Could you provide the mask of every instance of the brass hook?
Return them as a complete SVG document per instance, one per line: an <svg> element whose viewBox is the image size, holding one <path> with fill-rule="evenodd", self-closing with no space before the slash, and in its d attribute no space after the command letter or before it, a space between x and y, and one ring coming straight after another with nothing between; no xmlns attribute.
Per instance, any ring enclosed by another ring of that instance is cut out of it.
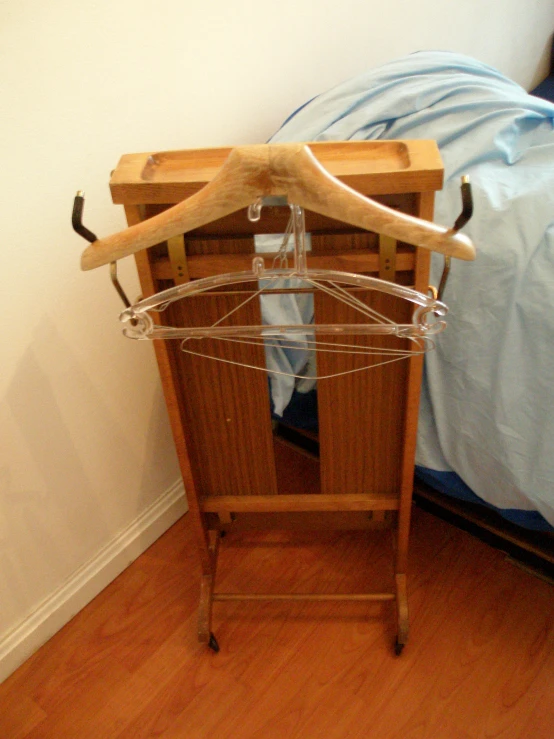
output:
<svg viewBox="0 0 554 739"><path fill-rule="evenodd" d="M82 224L82 220L84 205L84 192L79 190L75 195L72 214L72 226L74 230L86 240L91 243L97 242L97 236L88 229ZM130 308L131 304L126 295L117 277L117 263L113 261L110 265L110 275L112 283L126 308Z"/></svg>
<svg viewBox="0 0 554 739"><path fill-rule="evenodd" d="M125 306L127 308L131 307L131 304L124 291L118 279L117 274L117 262L115 261L110 263L110 276L112 283Z"/></svg>
<svg viewBox="0 0 554 739"><path fill-rule="evenodd" d="M473 214L473 200L470 179L468 175L463 175L461 181L462 211L456 220L450 233L455 233L465 226ZM442 302L442 297L445 289L451 266L451 256L445 256L444 261L444 265L437 293L438 300Z"/></svg>

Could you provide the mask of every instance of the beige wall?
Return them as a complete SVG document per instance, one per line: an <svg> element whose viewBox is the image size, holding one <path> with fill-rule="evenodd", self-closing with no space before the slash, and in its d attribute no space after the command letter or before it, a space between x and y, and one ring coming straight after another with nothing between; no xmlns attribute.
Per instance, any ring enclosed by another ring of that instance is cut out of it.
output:
<svg viewBox="0 0 554 739"><path fill-rule="evenodd" d="M421 49L448 49L476 56L528 87L543 75L554 18L552 0L436 0L372 2L368 0L282 0L278 3L213 0L193 3L181 0L95 0L82 4L67 0L4 0L0 5L1 110L0 209L2 219L0 257L2 319L0 395L0 677L12 669L102 587L184 510L184 501L151 346L122 339L117 319L120 306L105 269L85 274L78 272L79 254L85 243L70 231L71 200L77 188L86 190L85 224L102 236L124 226L122 211L111 205L107 184L109 173L123 152L260 142L266 139L292 110L311 96L378 63ZM134 298L138 291L132 260L121 265L122 280Z"/></svg>

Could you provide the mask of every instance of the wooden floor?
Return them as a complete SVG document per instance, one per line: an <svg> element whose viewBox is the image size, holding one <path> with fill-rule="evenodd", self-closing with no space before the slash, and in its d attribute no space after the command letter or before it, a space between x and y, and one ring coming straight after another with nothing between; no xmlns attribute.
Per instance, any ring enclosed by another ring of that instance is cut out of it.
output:
<svg viewBox="0 0 554 739"><path fill-rule="evenodd" d="M336 603L216 603L213 623L222 651L217 655L196 643L195 627L199 574L188 519L182 519L0 687L0 738L5 739L141 739L145 738L328 739L346 738L465 739L481 737L551 739L554 735L554 587L512 565L501 553L423 511L415 509L408 585L412 627L410 641L400 658L393 655L394 621L391 604ZM230 534L224 539L220 556L219 589L251 588L284 590L296 583L297 590L372 589L376 582L390 577L390 533L323 533Z"/></svg>

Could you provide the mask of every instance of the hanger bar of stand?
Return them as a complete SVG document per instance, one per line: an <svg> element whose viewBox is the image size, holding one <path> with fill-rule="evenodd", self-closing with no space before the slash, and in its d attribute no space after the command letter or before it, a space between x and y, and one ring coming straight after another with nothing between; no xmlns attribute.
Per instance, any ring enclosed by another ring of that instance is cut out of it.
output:
<svg viewBox="0 0 554 739"><path fill-rule="evenodd" d="M125 335L134 339L177 339L234 338L245 338L249 337L264 339L279 338L284 339L291 335L311 333L309 334L338 336L342 335L355 336L371 335L409 337L420 337L426 334L423 326L411 324L307 324L294 324L273 326L265 324L244 326L192 327L186 328L178 327L153 325L151 329L140 323L140 319L131 315L129 321L136 321L137 330L124 330Z"/></svg>
<svg viewBox="0 0 554 739"><path fill-rule="evenodd" d="M305 274L301 275L289 269L277 269L265 270L263 259L258 256L253 259L255 270L217 275L170 288L140 301L131 308L133 315L153 310L185 297L191 297L216 288L256 281L269 283L266 293L270 294L271 284L282 278L289 279L293 278L300 283L297 287L305 287L304 282L309 283L331 281L390 294L429 309L435 308L435 300L417 291L402 285L386 282L369 276L333 270L308 270Z"/></svg>
<svg viewBox="0 0 554 739"><path fill-rule="evenodd" d="M342 254L330 251L326 253L309 253L309 264L312 269L335 269L340 268L347 272L354 273L379 273L380 255L370 253L366 250L358 249ZM190 280L194 280L225 273L245 271L251 266L252 254L242 254L201 254L187 255L188 275ZM160 280L169 280L173 278L172 264L167 256L152 261L152 269L155 277ZM396 252L396 272L408 272L413 270L415 259L414 252ZM260 256L270 264L275 257L276 253L261 253Z"/></svg>

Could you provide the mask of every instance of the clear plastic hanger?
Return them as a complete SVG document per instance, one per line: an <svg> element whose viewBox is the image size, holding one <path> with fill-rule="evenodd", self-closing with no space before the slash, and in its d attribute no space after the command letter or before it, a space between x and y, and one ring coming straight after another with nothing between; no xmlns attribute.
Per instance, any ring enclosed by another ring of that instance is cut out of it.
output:
<svg viewBox="0 0 554 739"><path fill-rule="evenodd" d="M446 327L441 318L448 310L436 294L427 295L403 286L363 275L332 270L309 270L306 259L303 208L337 220L441 253L447 260L441 288L446 277L451 256L467 260L475 259L475 248L468 237L458 233L459 223L449 229L391 209L364 196L340 182L322 167L306 144L278 144L235 148L215 177L196 194L159 214L104 239L98 239L90 232L83 234L92 244L82 254L81 265L84 270L92 269L159 243L178 234L185 233L246 207L251 220L259 220L264 196L282 196L291 209L294 238L294 263L292 268L285 267L284 253L279 256L280 266L266 269L262 256L253 257L252 270L214 276L175 286L126 308L120 316L126 336L137 339L182 339L181 349L185 352L235 364L240 363L194 351L191 340L207 339L262 344L266 349L275 346L290 348L310 346L318 351L338 352L381 357L380 365L422 352L434 346L431 337ZM348 324L225 325L224 320L249 302L276 289L283 279L291 281L301 289L320 290L364 315L364 322ZM148 311L162 311L174 301L241 284L257 281L259 288L211 326L197 327L164 326L153 320ZM410 324L398 324L368 306L347 288L367 289L393 295L416 305ZM336 336L388 336L410 341L411 345L407 350L402 340L398 349L337 343ZM79 232L82 203L75 198L73 226ZM306 378L300 375L247 365L268 372ZM323 341L325 335L335 337L334 341Z"/></svg>
<svg viewBox="0 0 554 739"><path fill-rule="evenodd" d="M238 364L270 373L305 379L324 379L363 370L425 352L434 346L430 337L444 329L447 324L439 318L446 315L448 308L434 296L427 295L407 287L364 275L333 270L310 270L307 265L303 208L291 203L291 218L279 253L275 256L272 268L266 270L263 256L253 257L251 270L214 276L179 285L140 301L122 312L119 319L125 324L124 335L134 339L181 339L181 351L231 364ZM282 287L285 279L292 289L320 290L362 314L365 319L363 323L340 324L226 325L225 320L249 302ZM262 345L266 348L301 349L372 357L372 362L356 368L323 376L283 372L210 355L192 348L192 340L213 339L222 341ZM150 311L162 312L173 302L208 293L216 288L221 295L221 288L255 282L260 286L209 327L178 327L161 325L152 319ZM416 306L411 323L399 324L367 305L346 287L382 292L410 302ZM410 340L410 346L396 348L362 346L346 342L347 337L356 335L390 336ZM263 200L259 198L248 210L248 218L259 221ZM287 265L286 250L290 234L294 235L294 260L291 269ZM323 341L325 335L345 338L345 342Z"/></svg>

